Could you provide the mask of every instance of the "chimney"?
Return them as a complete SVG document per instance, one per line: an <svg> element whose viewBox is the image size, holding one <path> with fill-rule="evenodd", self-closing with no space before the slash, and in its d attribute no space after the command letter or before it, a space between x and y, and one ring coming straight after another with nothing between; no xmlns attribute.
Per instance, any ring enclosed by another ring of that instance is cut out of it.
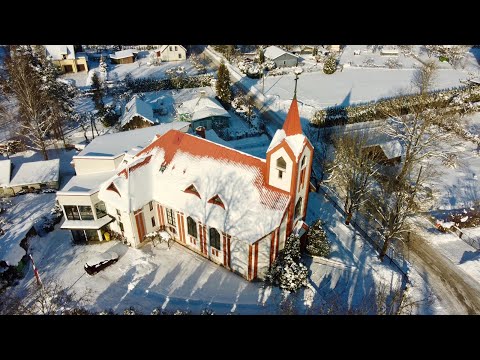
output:
<svg viewBox="0 0 480 360"><path fill-rule="evenodd" d="M198 93L200 93L200 98L206 97L206 91L204 90L202 90Z"/></svg>
<svg viewBox="0 0 480 360"><path fill-rule="evenodd" d="M196 127L195 132L196 130L196 134L205 139L206 138L205 127L201 126L197 126L199 127Z"/></svg>

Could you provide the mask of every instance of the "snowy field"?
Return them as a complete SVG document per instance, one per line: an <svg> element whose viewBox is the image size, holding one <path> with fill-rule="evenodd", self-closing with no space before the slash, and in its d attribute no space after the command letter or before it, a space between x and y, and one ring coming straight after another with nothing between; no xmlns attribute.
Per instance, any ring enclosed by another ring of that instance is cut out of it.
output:
<svg viewBox="0 0 480 360"><path fill-rule="evenodd" d="M413 69L418 68L422 65L420 61L411 56L406 56L399 50L398 56L381 55L379 50L367 45L346 45L339 59L339 64L345 66L352 66L365 67L367 59L372 59L373 63L370 67L387 67L387 62L391 59L395 59L400 64L402 69Z"/></svg>
<svg viewBox="0 0 480 360"><path fill-rule="evenodd" d="M376 100L385 97L392 97L402 93L412 93L410 84L415 70L411 69L379 69L347 68L342 71L329 75L322 73L304 73L299 76L297 91L297 99L304 105L299 107L300 114L308 116L312 113L311 107L318 109L338 105L344 106ZM265 77L265 93L268 105L275 111L287 112L294 92L294 74L278 77ZM435 89L442 89L461 85L460 80L467 79L467 74L461 71L444 69L440 70L435 85ZM240 81L248 86L255 86L258 91L262 92L262 80L244 77Z"/></svg>

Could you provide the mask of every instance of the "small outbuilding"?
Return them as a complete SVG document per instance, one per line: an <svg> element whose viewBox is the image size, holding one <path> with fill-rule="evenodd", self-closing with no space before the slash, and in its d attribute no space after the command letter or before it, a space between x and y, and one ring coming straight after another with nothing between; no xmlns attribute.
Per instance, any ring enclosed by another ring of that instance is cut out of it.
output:
<svg viewBox="0 0 480 360"><path fill-rule="evenodd" d="M129 50L124 50L115 52L115 53L110 55L111 62L114 64L125 64L134 63L136 59L136 55L132 49L127 49Z"/></svg>
<svg viewBox="0 0 480 360"><path fill-rule="evenodd" d="M126 104L124 112L120 119L121 128L125 130L137 129L151 126L156 124L156 122L153 114L153 110L151 106L136 95L134 95L132 99Z"/></svg>
<svg viewBox="0 0 480 360"><path fill-rule="evenodd" d="M284 50L276 46L270 46L265 49L264 56L275 63L277 67L292 67L297 66L298 62L298 56Z"/></svg>
<svg viewBox="0 0 480 360"><path fill-rule="evenodd" d="M178 117L180 121L189 121L192 125L192 129L196 129L197 127L202 126L207 130L224 128L229 126L230 115L215 98L208 97L205 92L201 92L199 97L193 99L182 103L177 109Z"/></svg>

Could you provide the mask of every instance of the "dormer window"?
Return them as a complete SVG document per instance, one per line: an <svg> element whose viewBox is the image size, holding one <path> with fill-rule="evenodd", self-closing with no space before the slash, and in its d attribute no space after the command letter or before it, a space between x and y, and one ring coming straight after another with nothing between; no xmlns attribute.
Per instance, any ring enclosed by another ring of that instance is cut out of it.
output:
<svg viewBox="0 0 480 360"><path fill-rule="evenodd" d="M208 202L219 206L225 209L224 203L218 195L213 196Z"/></svg>
<svg viewBox="0 0 480 360"><path fill-rule="evenodd" d="M107 190L113 191L117 193L120 197L121 196L120 193L117 188L114 184L115 183L111 183L106 189Z"/></svg>
<svg viewBox="0 0 480 360"><path fill-rule="evenodd" d="M196 195L199 198L201 198L200 195L194 185L193 184L191 185L184 190L184 192Z"/></svg>

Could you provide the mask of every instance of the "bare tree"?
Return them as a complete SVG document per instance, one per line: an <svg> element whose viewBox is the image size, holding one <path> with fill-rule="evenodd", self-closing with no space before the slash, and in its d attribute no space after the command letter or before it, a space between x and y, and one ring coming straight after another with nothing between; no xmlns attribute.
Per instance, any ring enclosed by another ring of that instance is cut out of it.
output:
<svg viewBox="0 0 480 360"><path fill-rule="evenodd" d="M375 182L375 175L377 175L380 158L380 154L372 147L368 146L368 136L364 133L355 133L352 134L337 136L334 141L335 147L335 156L333 168L333 173L331 179L337 190L345 199L344 208L346 215L345 224L349 225L354 212L358 210L368 199L370 193Z"/></svg>
<svg viewBox="0 0 480 360"><path fill-rule="evenodd" d="M43 286L39 286L35 283L31 283L24 296L18 297L11 294L6 294L2 295L2 306L0 309L0 314L46 315L78 314L87 313L83 307L88 301L91 295L91 291L87 290L80 295L74 291L66 288L56 282L52 281L43 284Z"/></svg>
<svg viewBox="0 0 480 360"><path fill-rule="evenodd" d="M428 61L424 62L423 66L419 69L416 70L413 76L412 82L412 86L419 91L420 94L423 95L427 94L429 90L433 87L437 79L438 75L438 67L433 59Z"/></svg>
<svg viewBox="0 0 480 360"><path fill-rule="evenodd" d="M42 82L41 78L33 65L35 61L30 47L24 47L18 46L11 49L10 55L5 61L6 68L8 77L2 79L2 83L4 90L8 93L15 95L18 102L19 112L21 120L19 124L19 133L29 140L27 146L42 152L45 160L48 160L47 147L49 143L48 135L54 124L49 116L48 100L47 93L42 90Z"/></svg>

